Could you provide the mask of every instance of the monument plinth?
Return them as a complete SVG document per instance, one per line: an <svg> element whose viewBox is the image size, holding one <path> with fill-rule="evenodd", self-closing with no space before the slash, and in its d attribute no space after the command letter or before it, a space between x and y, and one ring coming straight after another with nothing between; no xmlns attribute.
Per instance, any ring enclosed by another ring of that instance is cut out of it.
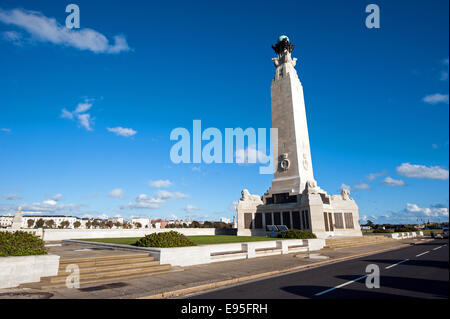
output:
<svg viewBox="0 0 450 319"><path fill-rule="evenodd" d="M291 229L305 229L313 232L319 237L326 237L338 235L357 236L362 236L359 223L358 207L347 190L342 190L341 194L331 196L319 187L314 179L303 90L302 86L295 69L297 59L290 57L294 47L287 36L281 36L273 47L277 57L272 59L276 68L271 87L272 127L278 129L278 141L273 142L276 169L270 189L261 197L257 195L252 195L246 190L242 190L242 197L238 203L238 235L266 235L266 225L285 225Z"/></svg>

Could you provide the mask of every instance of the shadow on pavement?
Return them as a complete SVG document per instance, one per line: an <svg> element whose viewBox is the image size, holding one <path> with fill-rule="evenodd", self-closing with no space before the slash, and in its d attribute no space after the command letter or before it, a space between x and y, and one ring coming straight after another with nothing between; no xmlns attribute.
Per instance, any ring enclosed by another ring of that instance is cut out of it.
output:
<svg viewBox="0 0 450 319"><path fill-rule="evenodd" d="M449 282L444 280L437 280L414 278L407 277L385 276L381 274L380 279L380 289L387 288L392 288L398 290L406 290L414 292L429 294L429 298L448 298L449 294ZM337 276L337 278L349 281L355 279L355 276L347 276ZM360 291L369 290L365 285L364 281L359 282L359 287L363 289ZM405 292L400 292L403 294L399 296L403 298L408 297L408 294ZM372 289L375 291L378 289Z"/></svg>
<svg viewBox="0 0 450 319"><path fill-rule="evenodd" d="M341 288L326 294L319 296L314 296L314 294L324 291L331 287L319 286L289 286L285 287L282 287L281 290L302 297L318 299L396 299L415 298L408 296L380 292L375 289L370 290L366 288L364 290L344 288Z"/></svg>
<svg viewBox="0 0 450 319"><path fill-rule="evenodd" d="M417 266L435 268L448 269L449 267L449 262L447 261L440 261L428 260L422 259L424 260L408 260L407 262L403 263L402 262L402 266ZM365 262L372 263L380 265L386 265L386 266L394 264L399 262L399 260L398 259L394 260L395 259L366 259ZM383 270L382 268L381 271Z"/></svg>

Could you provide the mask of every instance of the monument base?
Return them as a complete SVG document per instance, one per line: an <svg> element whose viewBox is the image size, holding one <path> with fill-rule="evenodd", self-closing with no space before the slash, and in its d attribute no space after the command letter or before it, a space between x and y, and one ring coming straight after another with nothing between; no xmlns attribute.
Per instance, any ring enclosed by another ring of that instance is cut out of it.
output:
<svg viewBox="0 0 450 319"><path fill-rule="evenodd" d="M312 232L319 238L362 236L359 221L358 207L352 198L350 198L348 190L342 190L341 194L331 196L317 186L315 182L308 182L304 191L300 194L281 193L263 197L264 201L258 195L252 195L246 190L242 191L242 198L239 200L237 209L238 219L238 235L257 236L271 235L271 231L265 226L274 225L284 225L289 229L294 229L307 230Z"/></svg>

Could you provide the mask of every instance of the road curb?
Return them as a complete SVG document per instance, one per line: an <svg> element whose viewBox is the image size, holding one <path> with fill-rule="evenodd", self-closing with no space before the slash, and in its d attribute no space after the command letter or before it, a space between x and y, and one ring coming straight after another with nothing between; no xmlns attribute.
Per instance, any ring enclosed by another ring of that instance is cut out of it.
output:
<svg viewBox="0 0 450 319"><path fill-rule="evenodd" d="M136 299L163 299L209 290L235 284L271 276L290 272L303 269L315 267L327 264L330 264L369 255L387 251L399 249L411 245L408 243L402 243L395 247L386 248L362 253L320 261L309 264L292 267L274 271L266 272L258 274L240 277L222 281L185 288L161 293L143 297L139 297ZM428 240L423 242L430 241Z"/></svg>

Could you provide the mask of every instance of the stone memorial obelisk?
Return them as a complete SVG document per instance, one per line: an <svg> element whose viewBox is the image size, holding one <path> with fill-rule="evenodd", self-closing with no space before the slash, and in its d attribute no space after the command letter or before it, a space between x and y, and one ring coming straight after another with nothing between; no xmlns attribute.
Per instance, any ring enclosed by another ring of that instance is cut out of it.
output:
<svg viewBox="0 0 450 319"><path fill-rule="evenodd" d="M14 229L20 229L22 226L22 220L21 211L21 207L19 207L13 219L11 228Z"/></svg>
<svg viewBox="0 0 450 319"><path fill-rule="evenodd" d="M302 85L295 69L297 59L291 56L294 46L287 36L281 36L273 47L277 57L272 59L276 68L271 87L272 127L278 129L278 140L273 143L276 168L270 189L261 197L257 195L252 195L246 190L242 190L242 196L238 203L237 211L238 215L238 235L267 235L269 225L283 225L291 229L302 229L311 231L321 238L340 235L351 236L362 236L359 221L358 208L354 200L350 198L348 190L342 190L340 195L329 196L325 191L318 187L313 172L306 112Z"/></svg>

